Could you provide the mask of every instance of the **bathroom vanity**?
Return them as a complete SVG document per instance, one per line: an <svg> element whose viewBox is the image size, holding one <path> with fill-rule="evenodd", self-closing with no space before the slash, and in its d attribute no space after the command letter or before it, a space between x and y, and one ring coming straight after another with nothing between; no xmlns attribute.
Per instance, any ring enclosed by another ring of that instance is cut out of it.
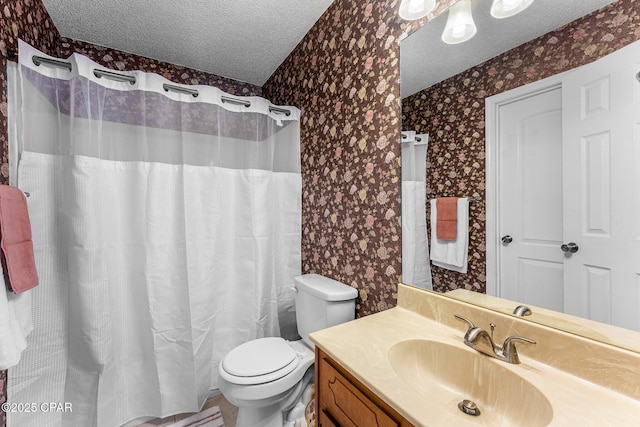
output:
<svg viewBox="0 0 640 427"><path fill-rule="evenodd" d="M317 418L319 425L324 427L353 426L388 427L413 426L406 419L358 380L333 359L320 349L316 347L316 357L315 370L316 386Z"/></svg>
<svg viewBox="0 0 640 427"><path fill-rule="evenodd" d="M640 354L559 330L529 322L515 316L497 312L438 294L399 284L398 307L311 334L316 346L316 413L319 426L499 426L503 425L528 427L580 425L587 426L623 426L640 417ZM516 342L519 363L513 363L483 354L464 343L471 330L467 322L456 318L456 314L471 320L476 326L488 329L490 324L495 324L494 341L500 346L509 336L520 336L535 340L537 344Z"/></svg>

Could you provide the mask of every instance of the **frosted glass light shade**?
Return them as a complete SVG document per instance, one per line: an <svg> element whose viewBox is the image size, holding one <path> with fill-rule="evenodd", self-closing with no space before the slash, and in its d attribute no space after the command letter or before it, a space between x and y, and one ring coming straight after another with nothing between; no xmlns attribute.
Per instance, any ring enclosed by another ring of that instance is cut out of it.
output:
<svg viewBox="0 0 640 427"><path fill-rule="evenodd" d="M500 19L509 17L517 14L524 10L532 4L534 0L493 0L490 12L493 17Z"/></svg>
<svg viewBox="0 0 640 427"><path fill-rule="evenodd" d="M442 39L445 43L452 44L456 44L464 42L472 38L477 33L477 28L472 17L470 0L462 0L450 7L446 25L442 35Z"/></svg>
<svg viewBox="0 0 640 427"><path fill-rule="evenodd" d="M407 20L413 20L421 18L425 16L429 13L435 8L436 4L436 0L402 0L399 10L399 14L402 19Z"/></svg>

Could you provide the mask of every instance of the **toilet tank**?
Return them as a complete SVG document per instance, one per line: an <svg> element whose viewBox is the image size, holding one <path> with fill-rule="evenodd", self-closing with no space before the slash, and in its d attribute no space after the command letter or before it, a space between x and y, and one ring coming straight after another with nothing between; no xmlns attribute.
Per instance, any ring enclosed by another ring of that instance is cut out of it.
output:
<svg viewBox="0 0 640 427"><path fill-rule="evenodd" d="M313 349L314 345L309 338L309 333L355 319L355 300L358 294L356 289L338 281L316 274L306 274L294 277L294 285L296 289L295 303L298 332L303 341Z"/></svg>

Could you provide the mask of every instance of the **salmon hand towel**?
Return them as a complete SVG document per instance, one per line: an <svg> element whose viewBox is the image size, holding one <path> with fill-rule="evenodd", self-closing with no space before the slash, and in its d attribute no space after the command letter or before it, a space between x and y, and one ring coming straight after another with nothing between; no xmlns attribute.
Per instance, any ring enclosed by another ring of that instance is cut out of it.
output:
<svg viewBox="0 0 640 427"><path fill-rule="evenodd" d="M430 257L433 265L462 273L467 273L468 265L468 254L469 234L468 230L469 216L469 204L467 198L459 198L457 201L457 235L456 240L452 241L441 240L433 231L437 226L437 205L435 200L430 200L431 216L431 244Z"/></svg>
<svg viewBox="0 0 640 427"><path fill-rule="evenodd" d="M436 237L440 240L454 241L457 237L457 207L458 197L448 197L446 198L436 198L437 215Z"/></svg>
<svg viewBox="0 0 640 427"><path fill-rule="evenodd" d="M2 264L6 281L13 292L20 293L30 289L38 285L38 278L36 270L30 222L25 194L20 189L6 185L0 185L0 243Z"/></svg>

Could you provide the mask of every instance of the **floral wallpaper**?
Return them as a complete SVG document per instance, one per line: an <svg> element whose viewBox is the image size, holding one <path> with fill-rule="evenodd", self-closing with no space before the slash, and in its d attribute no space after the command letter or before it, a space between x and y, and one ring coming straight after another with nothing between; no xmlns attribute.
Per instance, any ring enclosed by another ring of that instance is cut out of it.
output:
<svg viewBox="0 0 640 427"><path fill-rule="evenodd" d="M367 1L336 0L262 88L265 97L278 104L293 104L302 110L301 133L301 152L303 187L303 208L302 269L304 273L319 273L358 288L357 315L363 316L395 306L397 285L401 277L401 232L399 224L400 153L399 38L403 32L410 32L422 23L401 21L397 14L399 0ZM427 20L439 14L455 1L441 2Z"/></svg>
<svg viewBox="0 0 640 427"><path fill-rule="evenodd" d="M486 292L485 236L485 98L591 62L640 39L640 3L636 0L620 0L564 26L402 100L403 128L415 130L419 133L429 133L427 198L465 195L481 197L482 201L470 204L469 273L465 275L432 266L434 289L442 292L458 288L463 288L480 292Z"/></svg>

